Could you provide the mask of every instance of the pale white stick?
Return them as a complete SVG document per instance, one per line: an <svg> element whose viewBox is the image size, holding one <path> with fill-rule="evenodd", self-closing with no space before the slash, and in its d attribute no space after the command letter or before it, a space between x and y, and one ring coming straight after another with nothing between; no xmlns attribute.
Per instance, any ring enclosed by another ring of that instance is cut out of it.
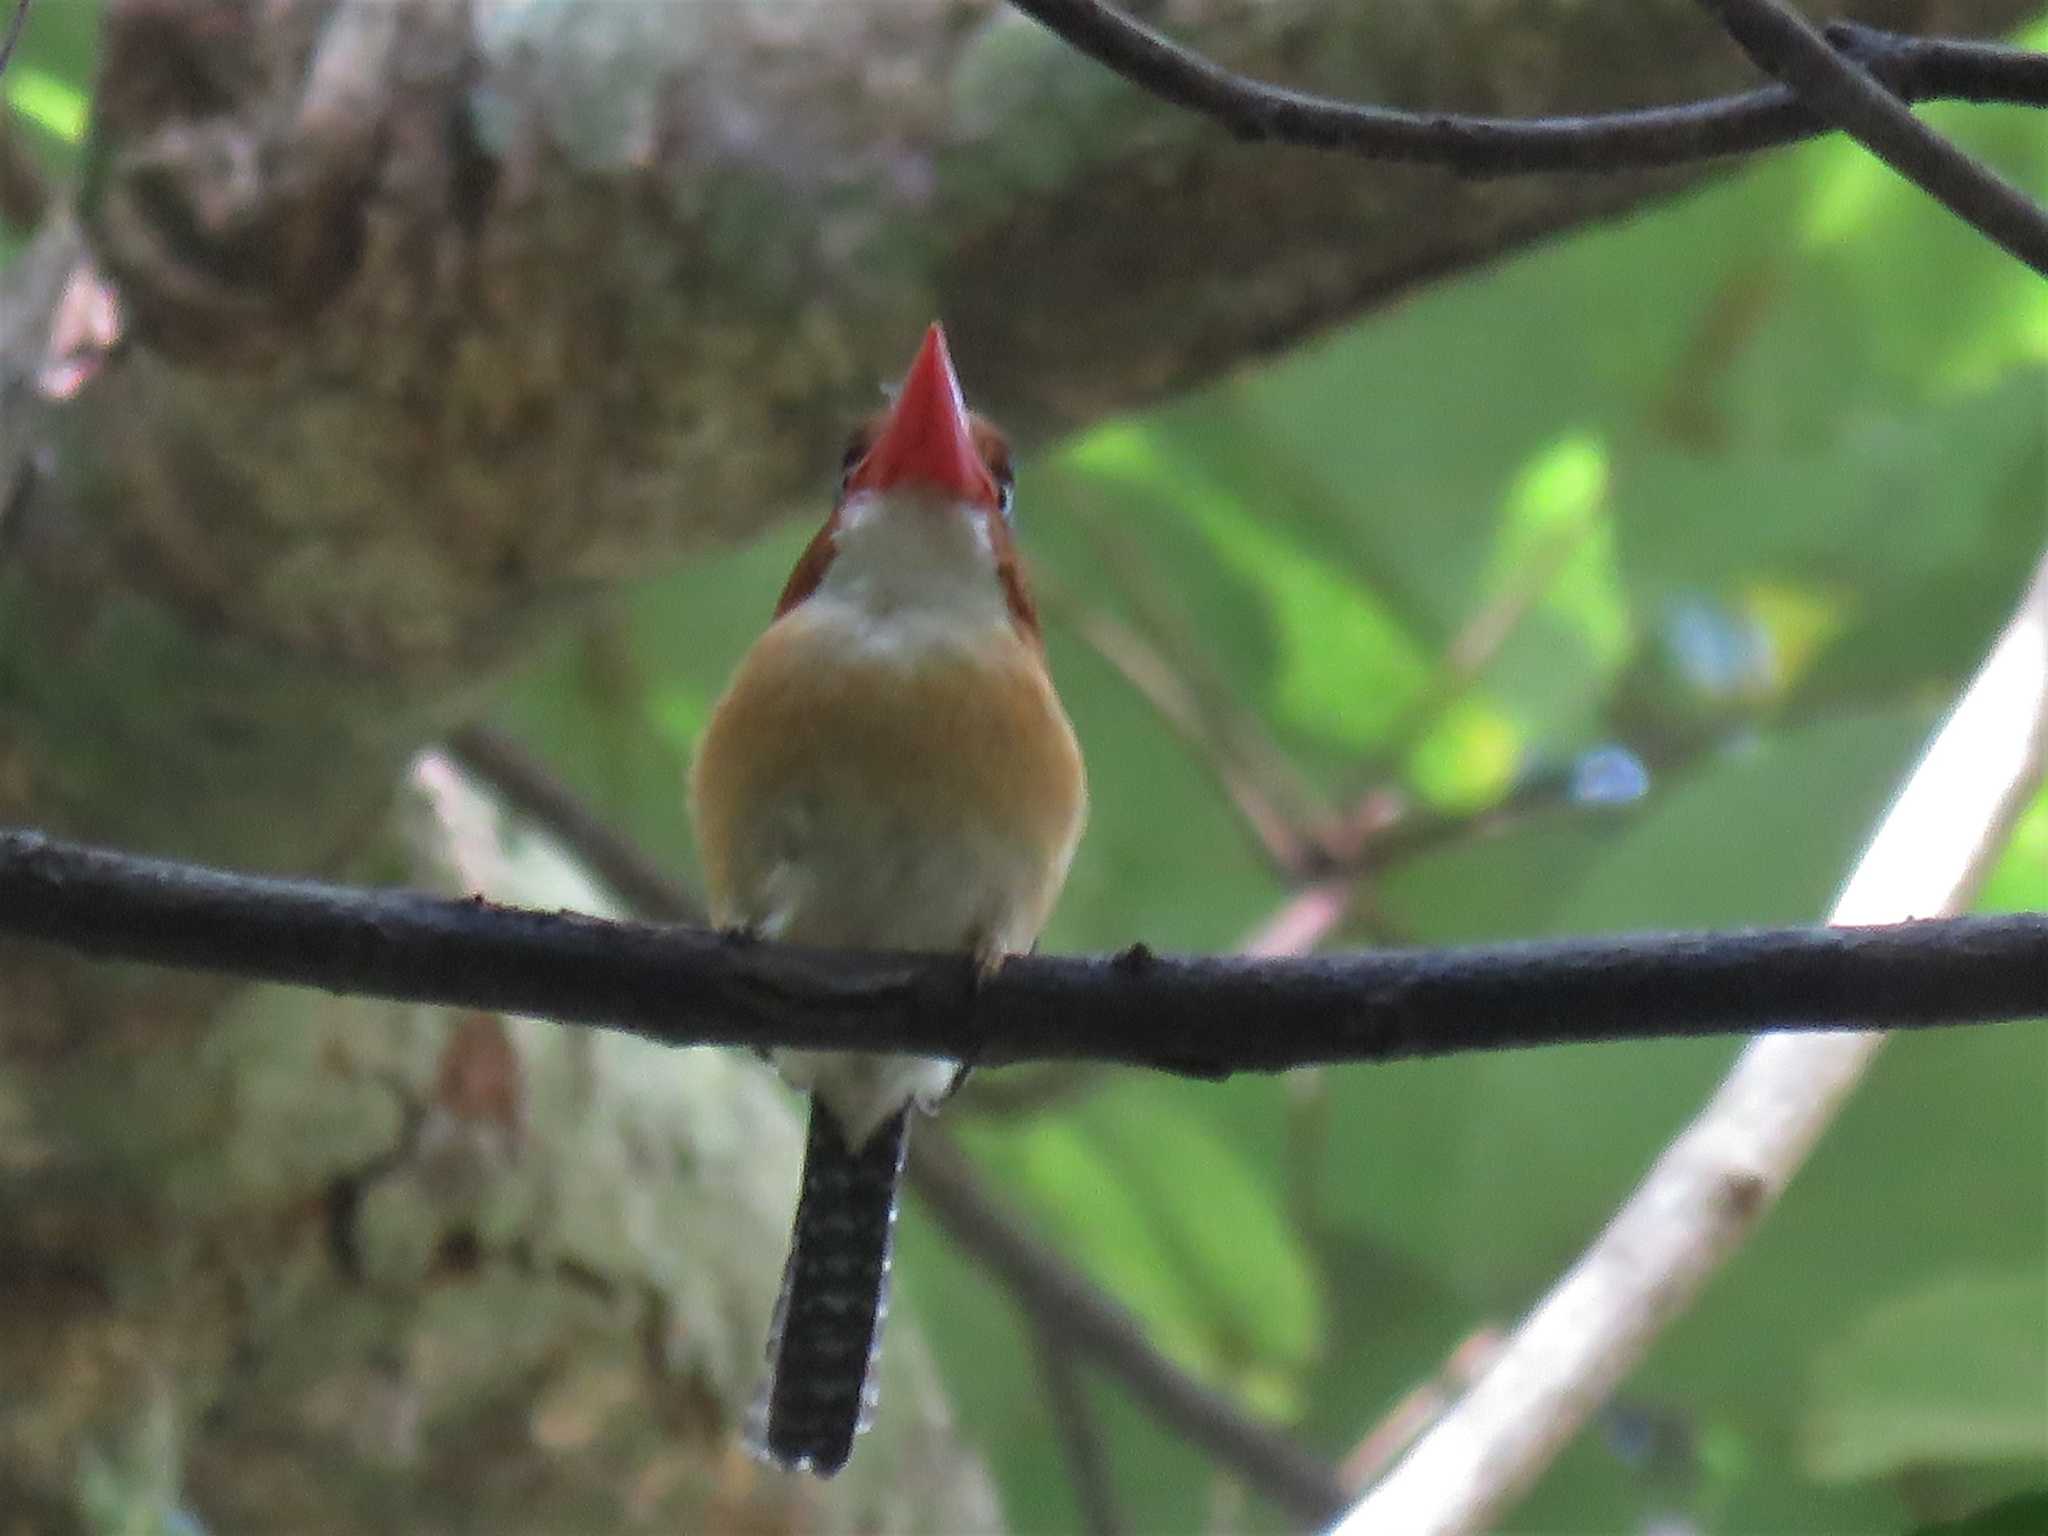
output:
<svg viewBox="0 0 2048 1536"><path fill-rule="evenodd" d="M1696 1120L1671 1143L1609 1225L1521 1324L1487 1374L1332 1530L1331 1536L1466 1536L1486 1529L1531 1485L1773 1203L1882 1045L1884 1035L1773 1033L1752 1040ZM1893 802L1832 908L1831 923L1856 926L1949 914L1965 908L2042 776L2048 717L2048 557L2014 616Z"/></svg>

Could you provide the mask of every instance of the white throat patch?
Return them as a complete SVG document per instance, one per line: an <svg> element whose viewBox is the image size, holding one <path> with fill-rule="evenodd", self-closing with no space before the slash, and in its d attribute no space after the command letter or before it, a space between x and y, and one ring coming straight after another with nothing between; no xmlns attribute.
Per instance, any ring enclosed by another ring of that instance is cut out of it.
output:
<svg viewBox="0 0 2048 1536"><path fill-rule="evenodd" d="M940 506L914 494L858 494L842 509L834 557L816 596L851 609L864 621L885 621L891 627L958 633L1009 625L1010 617L986 523L980 510L964 503Z"/></svg>

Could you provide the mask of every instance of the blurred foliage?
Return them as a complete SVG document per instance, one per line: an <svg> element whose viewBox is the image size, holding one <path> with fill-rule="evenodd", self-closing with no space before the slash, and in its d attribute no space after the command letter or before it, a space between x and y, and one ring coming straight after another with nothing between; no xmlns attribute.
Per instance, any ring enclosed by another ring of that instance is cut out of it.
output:
<svg viewBox="0 0 2048 1536"><path fill-rule="evenodd" d="M57 184L77 172L89 112L90 92L100 14L99 0L49 0L33 6L0 82L0 133L18 137L27 159ZM0 219L0 263L12 256L26 234ZM14 8L10 0L0 15L11 16Z"/></svg>
<svg viewBox="0 0 2048 1536"><path fill-rule="evenodd" d="M2024 1459L2048 1445L2048 1337L2041 1328L2043 1287L2038 1273L1987 1275L1965 1271L1869 1310L1815 1357L1804 1457L1815 1477L1843 1482L1917 1466Z"/></svg>
<svg viewBox="0 0 2048 1536"><path fill-rule="evenodd" d="M4 76L0 76L0 100L30 129L34 151L55 175L74 168L67 149L82 140L89 114L91 80L101 7L96 0L60 0L33 6ZM12 16L15 4L10 0L4 15Z"/></svg>
<svg viewBox="0 0 2048 1536"><path fill-rule="evenodd" d="M1284 902L1290 881L1241 822L1216 770L1271 756L1293 766L1277 802L1330 813L1375 790L1446 811L1475 811L1601 746L1649 769L1650 793L1617 813L1562 773L1546 810L1379 872L1336 941L1464 939L1811 919L1822 911L1903 771L2009 610L2048 534L2048 288L1846 143L1777 156L1683 202L1472 277L1151 413L1106 425L1025 467L1020 509L1026 543L1046 576L1052 661L1089 752L1094 821L1048 945L1230 948ZM960 1125L963 1141L1045 1236L1143 1317L1169 1355L1338 1458L1480 1323L1509 1323L1589 1238L1727 1066L1734 1041L1520 1053L1206 1086L1117 1074L1040 1114ZM1514 1531L1634 1531L1674 1518L1702 1531L1898 1532L2041 1482L2048 1364L2048 1039L2008 1028L1898 1040L1761 1234L1512 1519ZM760 624L806 529L651 584L624 614L531 676L501 710L667 856L689 855L676 786L709 701ZM1078 1518L1041 1397L1030 1338L997 1288L910 1211L901 1282L934 1334L964 1421L993 1458L1018 1530L1071 1530ZM1090 1387L1134 1530L1278 1527L1105 1381ZM1088 637L1105 614L1144 637L1206 711L1220 748L1194 752ZM2029 113L1938 110L1932 119L2040 194L2048 194L2048 137ZM2024 821L1991 886L1997 905L2048 907L2048 804Z"/></svg>
<svg viewBox="0 0 2048 1536"><path fill-rule="evenodd" d="M1514 795L1523 813L1373 873L1332 942L1424 942L1814 918L1889 794L2017 595L2048 532L2048 287L1849 145L1831 141L1749 166L1685 201L1483 271L1145 416L1108 424L1024 467L1023 536L1046 578L1052 661L1089 753L1094 820L1048 946L1230 948L1275 913L1296 880L1246 827L1218 768L1274 778L1274 802L1337 826L1363 802L1478 814ZM1519 1053L1209 1085L1109 1074L1035 1116L960 1123L961 1140L1043 1234L1137 1312L1173 1358L1338 1459L1478 1325L1511 1322L1585 1243L1729 1063L1734 1041ZM2048 1357L2048 1038L2023 1026L1897 1040L1770 1222L1518 1512L1512 1529L1897 1532L2042 1485ZM798 529L654 581L518 680L496 711L653 851L685 869L692 857L678 789L694 736L809 530ZM1025 1331L999 1289L910 1210L899 1271L1020 1531L1072 1530L1078 1522ZM1099 1378L1088 1384L1134 1530L1276 1528L1279 1523ZM36 155L57 175L74 167L98 6L45 0L0 91ZM1163 656L1222 745L1193 752L1090 636L1108 615ZM1934 109L1928 118L2048 197L2048 139L2038 112ZM1995 907L2048 908L2048 801L2023 819L1985 897ZM2041 1530L2039 1494L1944 1531Z"/></svg>

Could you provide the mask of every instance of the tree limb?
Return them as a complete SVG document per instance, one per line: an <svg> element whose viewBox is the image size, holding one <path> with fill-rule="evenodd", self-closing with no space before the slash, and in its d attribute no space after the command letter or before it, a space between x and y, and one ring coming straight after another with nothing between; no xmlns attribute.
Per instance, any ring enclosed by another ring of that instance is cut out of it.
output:
<svg viewBox="0 0 2048 1536"><path fill-rule="evenodd" d="M1204 1077L1342 1061L1386 1060L1555 1043L1699 1036L1793 1024L1810 1029L1908 1028L2048 1014L2048 914L2016 914L1854 929L1800 928L1614 937L1281 959L1156 955L1141 946L1111 957L1018 956L983 985L959 957L807 950L716 933L501 907L483 902L252 876L92 848L20 830L0 832L0 930L94 955L408 1001L526 1014L631 1031L665 1043L835 1048L856 1030L865 1049L944 1055L990 1065L1037 1059L1104 1059Z"/></svg>
<svg viewBox="0 0 2048 1536"><path fill-rule="evenodd" d="M1831 40L1779 0L1700 0L1756 64L1791 87L1814 112L1855 138L1871 152L2018 259L2048 277L2048 213L2003 178L1914 117L1901 98L1869 65L1845 55ZM2048 57L2040 65L2048 74Z"/></svg>
<svg viewBox="0 0 2048 1536"><path fill-rule="evenodd" d="M1349 152L1372 159L1440 164L1467 176L1661 167L1785 145L1827 132L1835 115L1802 89L1772 88L1681 105L1585 116L1512 118L1404 110L1349 102L1250 80L1186 49L1100 0L1010 0L1073 46L1160 99L1218 121L1238 138ZM1839 23L1814 40L1833 57L1855 60L1904 101L1949 98L2048 106L2048 57L1971 42L1905 37L1852 23Z"/></svg>

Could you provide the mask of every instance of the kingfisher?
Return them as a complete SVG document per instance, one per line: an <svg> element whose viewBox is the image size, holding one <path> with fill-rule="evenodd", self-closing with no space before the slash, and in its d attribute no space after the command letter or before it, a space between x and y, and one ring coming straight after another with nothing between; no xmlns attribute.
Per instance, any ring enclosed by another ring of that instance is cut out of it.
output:
<svg viewBox="0 0 2048 1536"><path fill-rule="evenodd" d="M690 803L714 921L734 931L813 946L968 953L985 975L1035 943L1061 889L1084 826L1087 800L1081 748L1051 678L1016 531L1011 453L1001 432L968 410L941 326L932 324L891 404L853 434L831 511L796 563L766 629L741 660L702 737L691 772ZM842 1049L774 1051L777 1068L810 1098L806 1153L789 1253L768 1347L769 1379L748 1428L751 1444L772 1463L829 1478L844 1465L870 1410L911 1111L935 1109L960 1075L956 1061L863 1051L855 1023Z"/></svg>

